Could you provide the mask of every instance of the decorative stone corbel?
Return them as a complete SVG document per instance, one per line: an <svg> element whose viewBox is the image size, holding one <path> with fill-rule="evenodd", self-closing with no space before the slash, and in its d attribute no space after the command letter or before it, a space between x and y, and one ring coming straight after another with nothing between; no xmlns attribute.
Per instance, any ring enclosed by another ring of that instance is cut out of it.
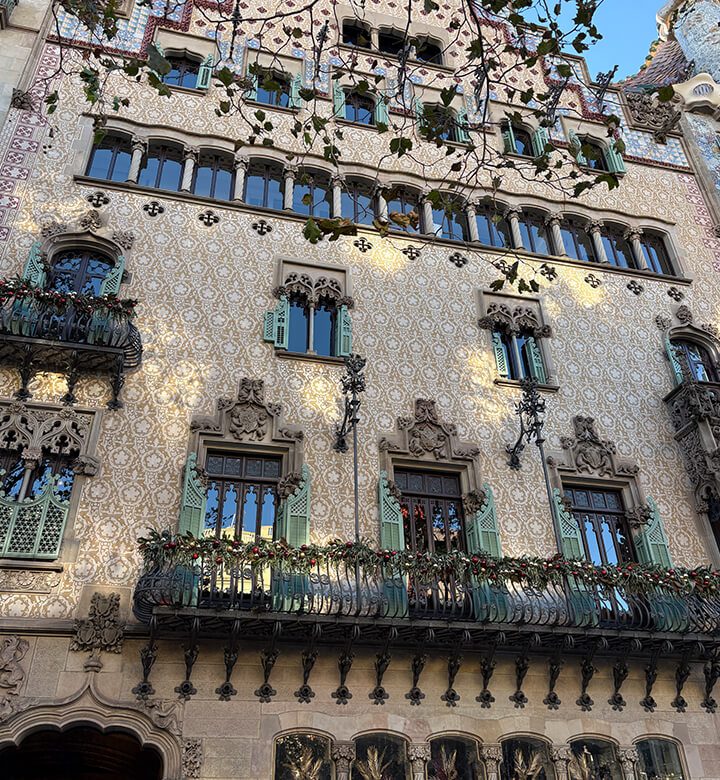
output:
<svg viewBox="0 0 720 780"><path fill-rule="evenodd" d="M425 742L423 743L410 743L408 746L408 757L411 763L412 775L413 780L425 780L426 776L426 766L431 757L431 747L429 743Z"/></svg>
<svg viewBox="0 0 720 780"><path fill-rule="evenodd" d="M119 619L120 595L116 593L106 595L96 591L92 597L88 619L76 620L74 628L75 634L70 647L72 651L89 651L91 655L85 665L86 671L99 671L102 667L100 656L101 651L120 653L122 649L124 636L124 628Z"/></svg>
<svg viewBox="0 0 720 780"><path fill-rule="evenodd" d="M335 742L332 747L331 757L335 764L336 774L336 780L350 780L351 767L356 755L356 751L354 742Z"/></svg>

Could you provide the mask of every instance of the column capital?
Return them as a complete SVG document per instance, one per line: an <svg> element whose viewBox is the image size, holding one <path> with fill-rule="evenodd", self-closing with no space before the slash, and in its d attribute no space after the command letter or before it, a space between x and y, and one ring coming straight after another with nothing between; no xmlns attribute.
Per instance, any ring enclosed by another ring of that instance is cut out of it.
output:
<svg viewBox="0 0 720 780"><path fill-rule="evenodd" d="M566 745L560 745L558 746L553 746L551 754L552 760L555 763L569 763L573 756L572 749Z"/></svg>
<svg viewBox="0 0 720 780"><path fill-rule="evenodd" d="M499 765L502 760L502 748L501 744L497 743L495 744L482 744L480 747L480 753L482 760L486 763L488 770L492 770L497 771Z"/></svg>
<svg viewBox="0 0 720 780"><path fill-rule="evenodd" d="M623 236L625 239L630 241L639 240L643 237L644 233L642 229L637 227L629 227L624 231Z"/></svg>
<svg viewBox="0 0 720 780"><path fill-rule="evenodd" d="M519 218L522 212L522 208L518 206L513 205L506 208L503 214L504 217L508 219L512 217Z"/></svg>
<svg viewBox="0 0 720 780"><path fill-rule="evenodd" d="M629 747L621 747L618 751L618 757L627 778L634 778L634 769L639 760L639 755L637 749L633 746Z"/></svg>
<svg viewBox="0 0 720 780"><path fill-rule="evenodd" d="M196 163L199 153L199 149L192 147L186 146L183 150L183 160L191 160Z"/></svg>
<svg viewBox="0 0 720 780"><path fill-rule="evenodd" d="M424 778L426 766L431 757L431 745L427 742L422 743L410 743L407 748L408 752L408 757L411 763L413 776Z"/></svg>
<svg viewBox="0 0 720 780"><path fill-rule="evenodd" d="M334 762L339 773L342 772L349 773L351 765L356 756L355 742L334 742L332 746L331 757Z"/></svg>
<svg viewBox="0 0 720 780"><path fill-rule="evenodd" d="M600 220L590 220L587 224L588 231L590 234L599 233L603 230L604 226L604 222Z"/></svg>
<svg viewBox="0 0 720 780"><path fill-rule="evenodd" d="M297 175L299 170L297 165L288 164L284 166L283 172L283 176L284 180L291 179L294 181Z"/></svg>
<svg viewBox="0 0 720 780"><path fill-rule="evenodd" d="M147 139L133 135L131 141L131 148L133 152L137 150L144 152L147 147Z"/></svg>
<svg viewBox="0 0 720 780"><path fill-rule="evenodd" d="M546 226L558 225L563 221L564 215L560 212L555 212L547 215L544 221Z"/></svg>
<svg viewBox="0 0 720 780"><path fill-rule="evenodd" d="M246 172L249 165L249 159L243 154L236 152L234 158L234 165L236 170L241 169Z"/></svg>
<svg viewBox="0 0 720 780"><path fill-rule="evenodd" d="M337 172L331 173L330 180L331 186L340 186L344 185L345 181L345 177L341 174Z"/></svg>

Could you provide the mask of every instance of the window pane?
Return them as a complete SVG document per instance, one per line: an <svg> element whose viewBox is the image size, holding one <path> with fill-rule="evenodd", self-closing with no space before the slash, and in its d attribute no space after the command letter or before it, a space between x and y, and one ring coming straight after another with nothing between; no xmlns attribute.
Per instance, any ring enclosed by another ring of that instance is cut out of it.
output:
<svg viewBox="0 0 720 780"><path fill-rule="evenodd" d="M258 496L256 487L251 485L246 488L243 501L242 516L242 537L243 541L248 542L253 541L256 537L258 514Z"/></svg>
<svg viewBox="0 0 720 780"><path fill-rule="evenodd" d="M179 191L182 174L182 164L179 160L169 159L166 158L163 163L159 181L157 186L161 189L165 189L175 191Z"/></svg>
<svg viewBox="0 0 720 780"><path fill-rule="evenodd" d="M267 486L264 490L261 512L261 518L260 537L272 541L275 519L275 494L274 489Z"/></svg>
<svg viewBox="0 0 720 780"><path fill-rule="evenodd" d="M534 252L544 254L549 254L549 248L546 230L543 226L537 223L532 223L530 229L532 234L533 250Z"/></svg>
<svg viewBox="0 0 720 780"><path fill-rule="evenodd" d="M356 738L356 758L353 763L352 774L352 780L366 780L377 777L395 780L407 780L410 768L406 757L405 742L399 738L384 734L373 734Z"/></svg>
<svg viewBox="0 0 720 780"><path fill-rule="evenodd" d="M124 149L117 149L113 166L109 178L113 181L127 181L130 172L131 156L131 152Z"/></svg>
<svg viewBox="0 0 720 780"><path fill-rule="evenodd" d="M503 760L501 771L501 780L516 780L521 772L529 776L527 769L532 765L538 768L532 776L532 780L549 780L555 776L551 768L551 762L547 746L534 740L526 739L510 739L502 742Z"/></svg>
<svg viewBox="0 0 720 780"><path fill-rule="evenodd" d="M236 526L238 511L238 501L237 488L232 484L228 484L224 495L221 509L220 534L222 536L234 537L236 533Z"/></svg>
<svg viewBox="0 0 720 780"><path fill-rule="evenodd" d="M314 350L318 355L327 356L334 356L335 306L324 304L316 307L314 313Z"/></svg>
<svg viewBox="0 0 720 780"><path fill-rule="evenodd" d="M643 780L665 780L669 777L673 780L685 780L678 749L676 745L668 740L656 739L641 740L636 745L640 760L640 764Z"/></svg>
<svg viewBox="0 0 720 780"><path fill-rule="evenodd" d="M207 197L211 196L212 190L213 168L208 166L197 167L193 192L198 195Z"/></svg>
<svg viewBox="0 0 720 780"><path fill-rule="evenodd" d="M431 758L428 768L428 777L434 780L444 780L449 777L455 780L481 780L484 776L478 757L477 744L467 739L451 737L442 737L432 740L431 745Z"/></svg>
<svg viewBox="0 0 720 780"><path fill-rule="evenodd" d="M233 173L231 170L223 168L219 168L216 173L215 185L213 195L214 198L221 200L229 200L232 198L234 181Z"/></svg>
<svg viewBox="0 0 720 780"><path fill-rule="evenodd" d="M94 149L87 172L88 176L105 179L109 178L113 153L112 147L101 146Z"/></svg>
<svg viewBox="0 0 720 780"><path fill-rule="evenodd" d="M282 210L283 206L283 199L282 184L280 178L269 178L267 184L267 207L273 209Z"/></svg>
<svg viewBox="0 0 720 780"><path fill-rule="evenodd" d="M308 310L304 303L300 301L292 301L290 305L289 327L288 338L288 350L291 352L306 353L308 349L309 326Z"/></svg>
<svg viewBox="0 0 720 780"><path fill-rule="evenodd" d="M139 175L138 182L140 185L150 187L155 187L160 163L158 157L150 156L146 158L145 164Z"/></svg>
<svg viewBox="0 0 720 780"><path fill-rule="evenodd" d="M264 176L255 174L249 174L246 178L245 202L250 205L260 206L264 206L265 181Z"/></svg>

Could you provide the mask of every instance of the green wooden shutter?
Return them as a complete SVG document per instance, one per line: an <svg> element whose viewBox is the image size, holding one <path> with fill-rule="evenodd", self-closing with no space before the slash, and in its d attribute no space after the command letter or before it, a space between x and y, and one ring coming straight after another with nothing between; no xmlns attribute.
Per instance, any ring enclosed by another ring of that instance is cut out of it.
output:
<svg viewBox="0 0 720 780"><path fill-rule="evenodd" d="M282 295L274 310L265 313L263 323L263 337L265 341L274 343L276 348L284 349L288 349L289 327L289 301L286 295Z"/></svg>
<svg viewBox="0 0 720 780"><path fill-rule="evenodd" d="M553 492L556 511L556 520L558 527L562 548L561 552L566 559L573 560L585 560L584 547L580 528L577 521L573 515L565 506L559 489L555 488Z"/></svg>
<svg viewBox="0 0 720 780"><path fill-rule="evenodd" d="M189 533L196 537L201 535L205 525L206 503L206 489L199 477L197 469L197 454L193 452L189 454L185 465L178 528L180 535Z"/></svg>
<svg viewBox="0 0 720 780"><path fill-rule="evenodd" d="M333 103L334 115L341 118L345 118L345 105L346 95L345 90L341 87L339 83L335 82L333 86Z"/></svg>
<svg viewBox="0 0 720 780"><path fill-rule="evenodd" d="M483 489L486 498L482 507L472 516L466 519L466 535L468 553L484 552L496 558L502 557L502 552L499 533L497 526L495 509L494 494L489 484L485 483Z"/></svg>
<svg viewBox="0 0 720 780"><path fill-rule="evenodd" d="M531 375L538 383L543 384L547 383L547 378L540 347L537 340L531 336L526 338L523 348L527 358L530 369Z"/></svg>
<svg viewBox="0 0 720 780"><path fill-rule="evenodd" d="M375 123L387 126L389 125L389 114L388 103L386 100L384 91L380 90L377 95L375 106Z"/></svg>
<svg viewBox="0 0 720 780"><path fill-rule="evenodd" d="M622 154L617 150L614 138L605 152L606 159L610 172L618 174L622 174L626 173L626 166Z"/></svg>
<svg viewBox="0 0 720 780"><path fill-rule="evenodd" d="M107 275L103 281L100 288L100 295L117 295L119 291L125 269L125 257L121 255L117 257L114 267Z"/></svg>
<svg viewBox="0 0 720 780"><path fill-rule="evenodd" d="M674 346L669 337L665 336L665 346L668 358L674 375L675 383L677 385L681 384L683 381L682 367Z"/></svg>
<svg viewBox="0 0 720 780"><path fill-rule="evenodd" d="M651 518L647 525L637 534L635 541L639 560L643 563L660 565L665 568L671 568L673 564L670 555L667 536L657 506L651 497L646 500L651 511Z"/></svg>
<svg viewBox="0 0 720 780"><path fill-rule="evenodd" d="M301 472L301 481L296 489L284 502L281 509L279 526L276 530L276 538L285 538L289 546L297 548L309 543L311 496L311 486L308 465L303 465Z"/></svg>
<svg viewBox="0 0 720 780"><path fill-rule="evenodd" d="M503 151L506 153L515 153L516 151L514 133L511 124L505 124L501 133L503 144Z"/></svg>
<svg viewBox="0 0 720 780"><path fill-rule="evenodd" d="M570 150L579 165L587 166L588 163L586 158L582 153L582 143L577 133L573 130L569 130L568 135Z"/></svg>
<svg viewBox="0 0 720 780"><path fill-rule="evenodd" d="M501 334L497 331L492 331L492 346L496 362L497 370L500 377L508 379L509 375L509 364L507 352L501 338Z"/></svg>
<svg viewBox="0 0 720 780"><path fill-rule="evenodd" d="M461 108L456 117L456 142L465 144L470 142L469 127L468 116L466 108Z"/></svg>
<svg viewBox="0 0 720 780"><path fill-rule="evenodd" d="M300 95L300 92L303 86L302 75L298 72L292 79L290 83L289 104L291 108L301 108L303 104L303 101Z"/></svg>
<svg viewBox="0 0 720 780"><path fill-rule="evenodd" d="M199 70L196 85L197 89L209 89L214 69L214 58L212 54L210 54L203 60Z"/></svg>
<svg viewBox="0 0 720 780"><path fill-rule="evenodd" d="M403 517L399 503L389 490L387 472L381 471L378 488L379 497L380 531L380 544L383 549L394 550L403 550L405 547ZM387 603L386 611L382 617L403 617L407 615L407 587L405 578L397 574L385 576L383 586L384 597Z"/></svg>
<svg viewBox="0 0 720 780"><path fill-rule="evenodd" d="M335 332L335 355L343 357L350 355L352 351L352 321L347 306L342 305L337 308L337 316Z"/></svg>
<svg viewBox="0 0 720 780"><path fill-rule="evenodd" d="M244 96L246 100L257 100L257 93L259 80L259 76L251 71L249 65L246 76L248 85Z"/></svg>
<svg viewBox="0 0 720 780"><path fill-rule="evenodd" d="M542 156L545 152L545 148L549 141L549 135L547 129L544 127L539 127L532 135L531 140L533 151L536 157Z"/></svg>
<svg viewBox="0 0 720 780"><path fill-rule="evenodd" d="M42 251L41 250L42 243L36 240L32 245L26 261L22 276L24 281L32 286L42 288L45 286L47 278L47 272Z"/></svg>
<svg viewBox="0 0 720 780"><path fill-rule="evenodd" d="M417 124L418 124L418 131L422 133L422 131L426 128L426 124L425 110L423 102L419 99L415 98L413 102L413 108Z"/></svg>

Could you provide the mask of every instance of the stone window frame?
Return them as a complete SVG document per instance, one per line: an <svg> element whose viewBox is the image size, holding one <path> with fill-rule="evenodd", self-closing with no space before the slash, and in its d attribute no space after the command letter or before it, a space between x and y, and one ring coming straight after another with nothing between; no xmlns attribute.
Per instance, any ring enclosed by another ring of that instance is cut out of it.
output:
<svg viewBox="0 0 720 780"><path fill-rule="evenodd" d="M492 334L495 325L499 320L510 328L524 326L534 328L534 335L541 354L543 366L546 374L546 382L538 384L540 390L552 392L559 390L559 382L548 341L553 335L552 329L545 319L542 298L510 293L495 292L481 289L478 293L478 328L488 331L491 351L493 349ZM503 378L496 374L493 381L497 385L513 387L520 387L521 380Z"/></svg>
<svg viewBox="0 0 720 780"><path fill-rule="evenodd" d="M716 371L720 376L720 331L713 323L696 324L692 310L685 303L672 308L670 317L663 315L658 315L655 320L665 342L665 357L668 362L671 378L676 380L676 371L670 363L670 355L668 351L668 344L673 340L684 340L696 343L706 349L714 365ZM671 386L677 387L677 380ZM681 371L686 370L681 366Z"/></svg>
<svg viewBox="0 0 720 780"><path fill-rule="evenodd" d="M575 147L579 156L583 140L597 147L602 151L606 166L605 170L596 170L579 161L577 163L583 170L595 175L606 173L613 173L621 178L627 174L624 155L614 150L614 139L607 134L607 126L569 117L561 116L561 126L564 137L564 141L571 153Z"/></svg>
<svg viewBox="0 0 720 780"><path fill-rule="evenodd" d="M664 741L673 744L676 748L685 780L691 780L691 775L688 768L688 762L683 743L678 739L672 736L652 732L654 733L644 734L634 739L632 743L632 749L638 752L636 762L639 766L639 758L638 743L650 740ZM625 752L623 748L619 748L621 753Z"/></svg>

